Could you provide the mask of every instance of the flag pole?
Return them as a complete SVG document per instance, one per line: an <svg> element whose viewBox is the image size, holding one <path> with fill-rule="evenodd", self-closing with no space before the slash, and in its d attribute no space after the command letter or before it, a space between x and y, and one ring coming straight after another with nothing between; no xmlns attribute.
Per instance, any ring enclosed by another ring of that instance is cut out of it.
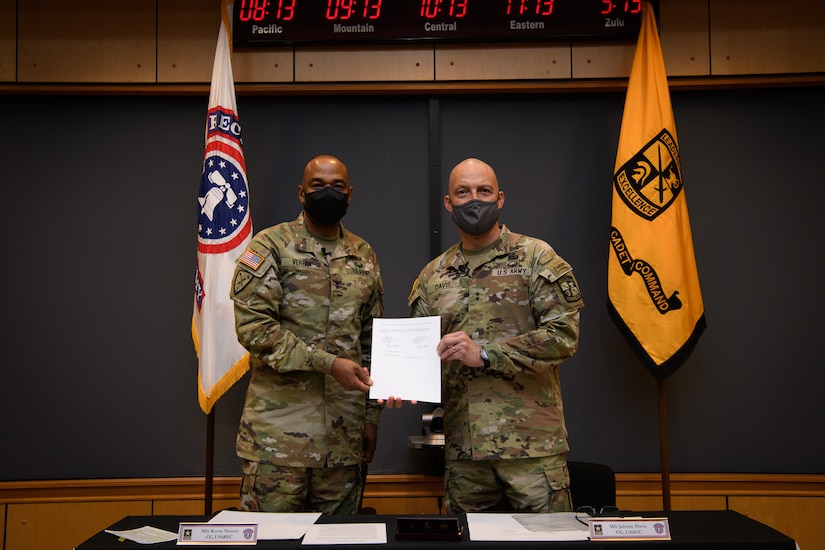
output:
<svg viewBox="0 0 825 550"><path fill-rule="evenodd" d="M205 465L204 511L204 516L210 516L212 512L213 483L214 449L215 404L207 415Z"/></svg>
<svg viewBox="0 0 825 550"><path fill-rule="evenodd" d="M641 3L641 25L629 77L613 175L612 210L608 267L608 312L631 347L657 380L662 494L663 511L671 511L670 473L665 379L684 363L693 350L706 325L682 176L681 163L671 100L654 8L650 0Z"/></svg>
<svg viewBox="0 0 825 550"><path fill-rule="evenodd" d="M671 511L670 478L669 453L667 418L667 411L664 379L657 379L659 422L660 450L661 468L663 510L667 512Z"/></svg>
<svg viewBox="0 0 825 550"><path fill-rule="evenodd" d="M231 9L235 0L221 0L221 21L216 43L205 128L204 162L198 197L201 208L198 218L198 241L192 335L198 359L198 399L201 410L206 413L206 438L204 484L204 515L211 516L213 505L215 426L215 402L249 370L248 353L239 342L235 333L233 307L230 293L235 263L252 238L252 223L249 205L249 193L240 122L238 118L232 67Z"/></svg>

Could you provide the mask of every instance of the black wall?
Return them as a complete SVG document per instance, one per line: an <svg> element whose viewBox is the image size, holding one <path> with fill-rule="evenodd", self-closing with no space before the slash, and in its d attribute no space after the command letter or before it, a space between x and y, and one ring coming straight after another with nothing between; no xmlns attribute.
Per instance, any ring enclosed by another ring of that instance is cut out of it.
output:
<svg viewBox="0 0 825 550"><path fill-rule="evenodd" d="M197 405L196 362L190 334L195 253L196 197L202 162L206 97L56 96L7 96L1 138L5 249L2 363L0 367L0 480L81 478L195 476L204 474L206 418ZM296 190L305 161L318 152L336 153L348 164L355 195L344 224L374 244L383 268L387 317L407 316L406 297L414 277L432 254L430 239L435 234L442 249L458 239L450 218L429 219L430 204L442 200L450 167L467 156L478 156L495 166L506 201L501 220L513 230L544 238L573 265L585 297L580 352L561 368L572 459L605 462L620 472L654 472L660 469L656 382L627 347L606 314L606 273L612 173L624 99L623 92L543 95L239 97L255 229L295 217L300 210ZM666 382L671 472L825 473L825 444L818 435L825 418L820 402L825 375L821 352L824 258L817 229L825 203L823 168L825 113L821 88L673 92L673 103L708 327L691 359ZM373 473L433 473L436 461L430 451L407 450L407 435L419 435L423 405L384 412ZM244 378L216 406L215 475L240 475L233 441L246 382Z"/></svg>

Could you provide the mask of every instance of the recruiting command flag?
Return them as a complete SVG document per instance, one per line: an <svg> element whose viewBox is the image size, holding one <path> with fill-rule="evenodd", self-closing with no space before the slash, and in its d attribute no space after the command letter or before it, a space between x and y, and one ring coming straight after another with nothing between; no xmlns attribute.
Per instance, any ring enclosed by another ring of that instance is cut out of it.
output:
<svg viewBox="0 0 825 550"><path fill-rule="evenodd" d="M611 316L630 345L656 378L663 379L673 373L689 356L706 325L681 170L679 150L664 64L654 14L649 2L644 3L642 24L629 80L614 172L608 272L608 308Z"/></svg>
<svg viewBox="0 0 825 550"><path fill-rule="evenodd" d="M248 370L248 355L237 339L234 326L234 313L230 293L236 258L243 252L251 238L252 228L246 170L236 105L230 46L230 19L226 0L222 4L222 16L214 62L206 125L204 164L197 202L198 222L197 230L198 238L192 335L199 362L198 385L198 400L203 412L209 413L218 399Z"/></svg>

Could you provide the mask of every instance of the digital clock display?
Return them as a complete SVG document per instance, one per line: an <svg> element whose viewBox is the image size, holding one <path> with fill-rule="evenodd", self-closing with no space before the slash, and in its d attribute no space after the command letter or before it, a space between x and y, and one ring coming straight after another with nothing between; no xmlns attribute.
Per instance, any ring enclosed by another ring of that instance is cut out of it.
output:
<svg viewBox="0 0 825 550"><path fill-rule="evenodd" d="M233 40L238 45L262 45L304 43L336 43L382 41L520 39L604 37L624 38L636 36L640 28L642 0L235 0L233 11Z"/></svg>

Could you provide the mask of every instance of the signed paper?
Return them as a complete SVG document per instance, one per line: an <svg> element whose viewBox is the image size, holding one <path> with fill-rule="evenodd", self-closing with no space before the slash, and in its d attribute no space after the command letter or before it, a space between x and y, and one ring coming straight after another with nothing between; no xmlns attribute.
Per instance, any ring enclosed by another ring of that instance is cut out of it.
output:
<svg viewBox="0 0 825 550"><path fill-rule="evenodd" d="M347 545L358 544L387 544L386 523L344 523L342 524L316 524L310 527L303 540L301 545L320 545L343 544Z"/></svg>
<svg viewBox="0 0 825 550"><path fill-rule="evenodd" d="M149 526L146 526L134 529L118 531L116 530L105 530L105 532L116 536L124 540L130 540L142 544L152 544L176 540L178 537L177 533L173 533L168 531Z"/></svg>
<svg viewBox="0 0 825 550"><path fill-rule="evenodd" d="M373 322L371 377L374 383L371 387L369 395L371 399L386 399L390 396L430 403L441 403L441 364L436 348L441 336L440 316L429 317L389 319L390 318L375 318Z"/></svg>
<svg viewBox="0 0 825 550"><path fill-rule="evenodd" d="M208 523L240 523L247 524L252 523L258 525L258 540L281 540L298 539L302 537L310 527L322 514L313 512L289 513L245 512L247 511L225 510L220 512L211 519Z"/></svg>
<svg viewBox="0 0 825 550"><path fill-rule="evenodd" d="M529 514L467 513L467 518L470 540L475 541L555 541L588 540L589 536L589 528L577 520L574 512L556 512L555 513Z"/></svg>

